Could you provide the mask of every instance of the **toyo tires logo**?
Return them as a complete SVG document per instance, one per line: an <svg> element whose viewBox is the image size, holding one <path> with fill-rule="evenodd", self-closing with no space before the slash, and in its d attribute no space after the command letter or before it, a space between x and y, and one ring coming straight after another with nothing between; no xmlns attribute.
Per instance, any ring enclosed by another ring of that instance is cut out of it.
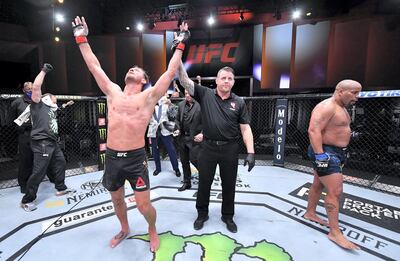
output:
<svg viewBox="0 0 400 261"><path fill-rule="evenodd" d="M254 245L248 246L244 246L232 238L219 232L208 234L184 236L180 235L175 235L170 231L159 234L160 242L160 249L153 254L153 261L173 261L178 254L187 252L184 250L188 243L200 245L202 250L202 255L199 257L201 261L211 261L215 260L222 261L227 261L231 260L233 256L240 255L244 255L251 258L259 258L260 260L277 261L289 261L293 260L290 254L281 247L273 243L263 240L254 243ZM129 237L128 239L136 239L148 242L149 240L148 234L138 235Z"/></svg>

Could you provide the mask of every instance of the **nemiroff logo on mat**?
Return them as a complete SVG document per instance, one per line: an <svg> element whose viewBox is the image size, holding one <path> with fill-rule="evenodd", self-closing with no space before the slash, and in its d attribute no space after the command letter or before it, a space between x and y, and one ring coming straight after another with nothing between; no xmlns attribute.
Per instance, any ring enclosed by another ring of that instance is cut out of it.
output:
<svg viewBox="0 0 400 261"><path fill-rule="evenodd" d="M340 200L340 213L347 215L390 230L400 233L400 209L395 207L378 202L363 198L352 195L344 192ZM290 193L289 195L308 201L308 193L312 183L307 183ZM324 199L327 193L324 191L318 203L320 206L324 206Z"/></svg>

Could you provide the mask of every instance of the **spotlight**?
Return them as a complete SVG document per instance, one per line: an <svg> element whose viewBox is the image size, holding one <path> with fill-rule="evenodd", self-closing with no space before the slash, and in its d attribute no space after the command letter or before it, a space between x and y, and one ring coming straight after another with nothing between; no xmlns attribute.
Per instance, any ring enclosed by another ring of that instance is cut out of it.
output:
<svg viewBox="0 0 400 261"><path fill-rule="evenodd" d="M55 42L59 42L60 40L61 39L57 36L54 38Z"/></svg>
<svg viewBox="0 0 400 261"><path fill-rule="evenodd" d="M292 18L295 19L296 19L300 18L301 14L301 11L299 10L295 10L292 14Z"/></svg>
<svg viewBox="0 0 400 261"><path fill-rule="evenodd" d="M313 14L311 12L307 12L306 15L308 17L309 17Z"/></svg>
<svg viewBox="0 0 400 261"><path fill-rule="evenodd" d="M139 22L136 27L137 30L139 31L143 31L144 27L142 23Z"/></svg>
<svg viewBox="0 0 400 261"><path fill-rule="evenodd" d="M243 12L240 12L239 20L242 21L244 20L244 17Z"/></svg>
<svg viewBox="0 0 400 261"><path fill-rule="evenodd" d="M210 26L214 24L215 22L215 20L213 16L210 16L207 20L207 22Z"/></svg>
<svg viewBox="0 0 400 261"><path fill-rule="evenodd" d="M55 27L55 31L60 32L60 27L56 26L58 27Z"/></svg>
<svg viewBox="0 0 400 261"><path fill-rule="evenodd" d="M63 4L64 2L64 0L58 0L59 5L60 4Z"/></svg>
<svg viewBox="0 0 400 261"><path fill-rule="evenodd" d="M61 13L56 13L54 18L55 18L56 21L61 23L65 21L64 15L60 14Z"/></svg>
<svg viewBox="0 0 400 261"><path fill-rule="evenodd" d="M129 28L131 27L127 26L124 28L128 31L131 29Z"/></svg>

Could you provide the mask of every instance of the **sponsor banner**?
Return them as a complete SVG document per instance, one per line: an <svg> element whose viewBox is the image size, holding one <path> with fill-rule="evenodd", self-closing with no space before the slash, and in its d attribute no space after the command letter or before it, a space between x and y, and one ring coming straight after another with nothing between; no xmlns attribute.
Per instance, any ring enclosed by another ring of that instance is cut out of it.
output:
<svg viewBox="0 0 400 261"><path fill-rule="evenodd" d="M362 98L369 98L386 97L400 97L400 90L385 90L383 91L365 91L360 93L359 97Z"/></svg>
<svg viewBox="0 0 400 261"><path fill-rule="evenodd" d="M105 128L100 128L98 129L100 142L105 143L107 138L107 129Z"/></svg>
<svg viewBox="0 0 400 261"><path fill-rule="evenodd" d="M340 200L340 213L347 215L352 217L386 229L400 233L400 209L395 207L349 194L345 193L344 192ZM289 195L308 201L308 193L312 183L307 183L290 193ZM318 203L320 206L324 206L324 198L326 194L324 192L322 196Z"/></svg>
<svg viewBox="0 0 400 261"><path fill-rule="evenodd" d="M276 166L284 166L284 153L285 141L287 121L287 112L288 100L286 99L277 99L276 104L275 130L274 141L274 157L273 164Z"/></svg>
<svg viewBox="0 0 400 261"><path fill-rule="evenodd" d="M248 27L241 27L214 29L210 31L200 30L191 30L191 36L189 44L186 45L185 57L182 59L185 63L188 74L194 76L199 75L203 77L215 77L219 69L225 66L231 66L235 71L235 75L239 76L248 75L252 75L253 71L253 26ZM172 51L167 48L167 59L169 60L172 56ZM167 32L167 38L172 38L172 32Z"/></svg>
<svg viewBox="0 0 400 261"><path fill-rule="evenodd" d="M106 101L101 99L96 101L97 123L98 123L97 130L97 141L99 150L98 151L98 167L99 171L104 169L105 155L104 153L106 149L107 133L107 108Z"/></svg>
<svg viewBox="0 0 400 261"><path fill-rule="evenodd" d="M49 232L58 230L85 222L110 214L114 213L114 208L112 202L107 203L77 211L72 213L68 213L64 215L59 218L55 218L47 220L42 223L42 233L49 227L51 227L45 232ZM136 205L136 201L134 196L124 198L128 209ZM153 199L159 196L155 192L151 191L150 194L150 199Z"/></svg>

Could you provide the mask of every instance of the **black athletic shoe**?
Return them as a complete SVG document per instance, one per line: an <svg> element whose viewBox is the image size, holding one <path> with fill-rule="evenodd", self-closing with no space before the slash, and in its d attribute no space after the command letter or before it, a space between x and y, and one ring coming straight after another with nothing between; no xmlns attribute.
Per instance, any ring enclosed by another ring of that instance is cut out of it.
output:
<svg viewBox="0 0 400 261"><path fill-rule="evenodd" d="M153 176L157 176L161 171L157 170L156 169L153 173Z"/></svg>

